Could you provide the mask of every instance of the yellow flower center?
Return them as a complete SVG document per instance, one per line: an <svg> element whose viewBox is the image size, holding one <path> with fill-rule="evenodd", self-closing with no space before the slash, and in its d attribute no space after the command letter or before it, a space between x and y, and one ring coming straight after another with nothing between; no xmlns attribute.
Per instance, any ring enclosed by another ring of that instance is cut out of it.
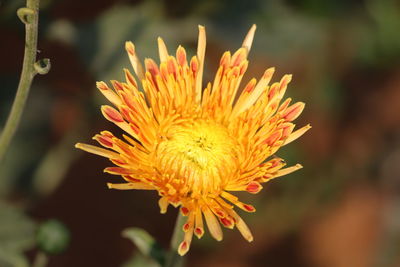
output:
<svg viewBox="0 0 400 267"><path fill-rule="evenodd" d="M211 194L218 194L228 178L232 178L236 177L237 169L237 145L234 139L230 136L225 127L212 122L200 120L194 121L186 121L177 125L171 126L168 130L165 140L160 143L156 152L156 165L158 170L167 170L167 179L173 183L179 185L179 195L189 195L196 198L206 195Z"/></svg>

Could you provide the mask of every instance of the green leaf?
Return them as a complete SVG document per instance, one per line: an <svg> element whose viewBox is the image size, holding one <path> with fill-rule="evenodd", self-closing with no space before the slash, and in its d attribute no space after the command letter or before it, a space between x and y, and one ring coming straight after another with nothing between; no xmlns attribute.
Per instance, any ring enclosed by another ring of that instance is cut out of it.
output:
<svg viewBox="0 0 400 267"><path fill-rule="evenodd" d="M144 255L149 257L155 260L162 265L165 261L165 252L159 244L155 240L151 235L144 230L140 228L127 228L122 232L122 236L127 238L131 240L138 248L140 252Z"/></svg>
<svg viewBox="0 0 400 267"><path fill-rule="evenodd" d="M0 202L0 266L27 266L27 262L22 253L22 252L31 248L34 246L34 242L36 226L34 222L19 209L3 202Z"/></svg>

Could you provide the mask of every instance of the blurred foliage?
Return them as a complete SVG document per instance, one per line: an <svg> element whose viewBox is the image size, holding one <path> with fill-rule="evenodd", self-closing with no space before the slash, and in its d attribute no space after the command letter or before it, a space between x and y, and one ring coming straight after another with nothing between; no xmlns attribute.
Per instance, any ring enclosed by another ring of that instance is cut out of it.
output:
<svg viewBox="0 0 400 267"><path fill-rule="evenodd" d="M143 256L145 255L140 254L136 254L129 260L120 267L140 267L144 266L153 267L160 267L160 265L155 261L148 257Z"/></svg>
<svg viewBox="0 0 400 267"><path fill-rule="evenodd" d="M122 236L130 239L137 247L142 254L148 258L146 262L152 265L157 266L162 266L165 262L165 252L162 248L151 235L144 230L139 228L129 228L122 231ZM137 260L139 259L135 259L132 266L135 266ZM139 262L143 262L141 258Z"/></svg>
<svg viewBox="0 0 400 267"><path fill-rule="evenodd" d="M33 247L35 243L35 232L36 226L34 222L19 209L0 201L0 266L9 267L20 267L29 266L23 252Z"/></svg>

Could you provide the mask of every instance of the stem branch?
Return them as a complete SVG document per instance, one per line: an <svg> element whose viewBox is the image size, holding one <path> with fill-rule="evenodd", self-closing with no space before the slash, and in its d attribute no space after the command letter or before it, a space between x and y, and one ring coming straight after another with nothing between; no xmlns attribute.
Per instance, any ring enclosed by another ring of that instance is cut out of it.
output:
<svg viewBox="0 0 400 267"><path fill-rule="evenodd" d="M0 163L3 159L6 151L15 133L20 121L21 117L28 95L34 76L38 73L35 67L37 48L38 20L39 4L40 0L27 0L27 5L17 11L18 16L25 25L26 34L25 41L25 49L22 70L19 83L14 101L9 115L0 137Z"/></svg>

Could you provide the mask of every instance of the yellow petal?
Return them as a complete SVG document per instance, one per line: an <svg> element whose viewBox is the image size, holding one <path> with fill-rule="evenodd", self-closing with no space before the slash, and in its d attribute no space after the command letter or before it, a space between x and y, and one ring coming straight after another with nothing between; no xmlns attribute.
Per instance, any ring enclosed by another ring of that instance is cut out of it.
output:
<svg viewBox="0 0 400 267"><path fill-rule="evenodd" d="M221 241L223 239L223 235L220 224L213 213L211 211L208 207L204 207L203 210L204 215L206 220L207 226L209 229L210 233L214 239L215 238L217 241Z"/></svg>
<svg viewBox="0 0 400 267"><path fill-rule="evenodd" d="M75 144L76 149L77 148L83 150L87 152L101 156L112 159L115 159L119 157L119 154L116 153L112 151L108 150L96 146L80 143Z"/></svg>
<svg viewBox="0 0 400 267"><path fill-rule="evenodd" d="M246 36L241 47L246 48L247 52L248 54L251 48L255 33L256 29L256 25L254 24L253 24Z"/></svg>
<svg viewBox="0 0 400 267"><path fill-rule="evenodd" d="M296 165L286 168L282 169L278 171L277 171L276 175L273 176L273 178L275 178L283 176L289 174L302 168L304 167L300 164L296 164Z"/></svg>
<svg viewBox="0 0 400 267"><path fill-rule="evenodd" d="M160 209L160 213L164 214L168 211L167 210L169 203L168 199L165 197L161 197L158 202Z"/></svg>
<svg viewBox="0 0 400 267"><path fill-rule="evenodd" d="M131 42L126 42L125 44L125 48L128 53L129 58L132 66L136 74L140 80L144 79L145 75L144 74L144 70L142 64L141 64L136 52L134 44Z"/></svg>
<svg viewBox="0 0 400 267"><path fill-rule="evenodd" d="M168 55L169 55L165 44L162 38L158 37L157 42L158 40L158 46L159 52L160 62L164 62L167 61L168 57Z"/></svg>
<svg viewBox="0 0 400 267"><path fill-rule="evenodd" d="M197 55L198 63L199 63L197 76L196 77L196 85L195 89L196 97L196 101L199 103L201 99L202 85L202 80L204 65L205 54L206 46L206 34L204 26L199 25L199 33L198 40Z"/></svg>
<svg viewBox="0 0 400 267"><path fill-rule="evenodd" d="M202 213L200 209L201 208L197 208L196 210L195 221L195 228L194 232L197 237L200 238L202 237L204 233L204 229L203 222Z"/></svg>
<svg viewBox="0 0 400 267"><path fill-rule="evenodd" d="M290 136L284 141L283 145L286 145L292 142L300 137L306 132L310 129L312 128L310 124L307 125L301 128L290 134Z"/></svg>
<svg viewBox="0 0 400 267"><path fill-rule="evenodd" d="M238 229L242 235L248 242L252 242L254 238L250 230L246 224L243 220L236 212L232 210L231 213L232 217L235 219L236 223L236 225Z"/></svg>
<svg viewBox="0 0 400 267"><path fill-rule="evenodd" d="M236 104L232 113L232 117L235 117L249 108L256 102L261 95L268 87L268 85L270 81L275 70L275 68L270 68L265 71L263 76L259 82L257 84L251 91L248 89L244 90L237 103Z"/></svg>
<svg viewBox="0 0 400 267"><path fill-rule="evenodd" d="M139 182L137 183L117 183L119 184L111 183L107 183L107 185L109 189L128 190L134 190L132 189L139 190L153 190L154 188L154 187L148 184Z"/></svg>
<svg viewBox="0 0 400 267"><path fill-rule="evenodd" d="M120 105L122 103L120 97L112 90L107 85L107 84L101 81L96 83L96 86L105 97L112 103L116 106Z"/></svg>

